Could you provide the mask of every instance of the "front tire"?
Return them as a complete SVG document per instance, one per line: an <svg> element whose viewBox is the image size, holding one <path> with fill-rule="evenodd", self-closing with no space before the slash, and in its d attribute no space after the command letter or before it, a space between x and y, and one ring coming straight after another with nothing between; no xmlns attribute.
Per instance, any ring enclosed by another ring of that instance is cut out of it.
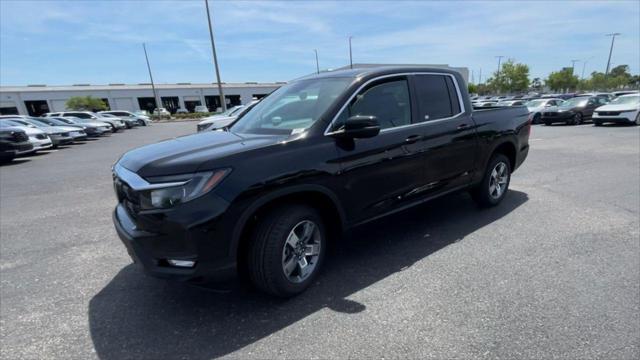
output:
<svg viewBox="0 0 640 360"><path fill-rule="evenodd" d="M320 270L327 247L326 232L322 218L315 209L304 205L286 205L270 211L258 224L253 234L248 252L248 273L253 284L262 291L278 297L290 297L303 292L314 280Z"/></svg>
<svg viewBox="0 0 640 360"><path fill-rule="evenodd" d="M572 123L574 125L578 125L582 124L583 120L583 116L581 113L577 113L573 116Z"/></svg>
<svg viewBox="0 0 640 360"><path fill-rule="evenodd" d="M640 111L636 116L635 121L635 125L640 126Z"/></svg>
<svg viewBox="0 0 640 360"><path fill-rule="evenodd" d="M484 174L482 182L475 188L471 192L472 198L482 207L490 207L498 205L505 197L510 183L511 169L510 161L505 155L498 153L493 156L490 161Z"/></svg>
<svg viewBox="0 0 640 360"><path fill-rule="evenodd" d="M532 120L532 123L535 124L539 124L541 121L541 116L538 112L537 114L535 114Z"/></svg>
<svg viewBox="0 0 640 360"><path fill-rule="evenodd" d="M545 126L550 126L552 125L551 121L545 120L544 122Z"/></svg>

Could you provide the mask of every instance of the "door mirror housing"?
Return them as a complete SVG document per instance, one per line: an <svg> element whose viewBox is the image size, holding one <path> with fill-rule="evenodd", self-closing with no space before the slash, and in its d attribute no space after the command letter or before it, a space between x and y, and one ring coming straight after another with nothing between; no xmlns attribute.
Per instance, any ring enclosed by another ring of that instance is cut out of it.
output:
<svg viewBox="0 0 640 360"><path fill-rule="evenodd" d="M353 139L358 138L370 138L378 135L380 131L380 124L375 116L359 115L354 115L356 116L349 117L341 128L329 134L332 136L338 138L349 138Z"/></svg>

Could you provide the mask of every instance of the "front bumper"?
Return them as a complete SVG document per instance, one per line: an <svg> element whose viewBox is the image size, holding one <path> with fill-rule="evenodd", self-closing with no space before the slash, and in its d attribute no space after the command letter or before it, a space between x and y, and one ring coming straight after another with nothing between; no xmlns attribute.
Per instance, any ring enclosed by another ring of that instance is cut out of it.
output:
<svg viewBox="0 0 640 360"><path fill-rule="evenodd" d="M52 142L53 146L68 144L72 143L73 142L73 138L69 136L63 136L55 134L49 135L49 136Z"/></svg>
<svg viewBox="0 0 640 360"><path fill-rule="evenodd" d="M566 111L568 112L543 112L541 117L541 121L544 123L551 123L566 122L572 120L575 114L575 113L571 111Z"/></svg>
<svg viewBox="0 0 640 360"><path fill-rule="evenodd" d="M52 147L53 145L52 141L48 138L42 139L38 139L30 136L29 140L31 144L32 144L35 151L40 150L44 150Z"/></svg>
<svg viewBox="0 0 640 360"><path fill-rule="evenodd" d="M171 212L160 214L134 215L121 201L113 212L113 221L119 237L125 246L133 261L142 266L147 273L155 277L185 282L208 281L223 282L235 278L237 274L236 260L230 251L231 235L217 220L208 221L200 225L192 225L193 219L199 219L194 212L189 211ZM167 260L186 260L195 261L194 267L190 268L171 266ZM202 207L198 207L197 213L202 214Z"/></svg>
<svg viewBox="0 0 640 360"><path fill-rule="evenodd" d="M638 112L611 112L610 111L611 115L607 115L601 114L595 111L593 115L593 120L600 123L608 123L606 122L615 123L635 123L635 117Z"/></svg>

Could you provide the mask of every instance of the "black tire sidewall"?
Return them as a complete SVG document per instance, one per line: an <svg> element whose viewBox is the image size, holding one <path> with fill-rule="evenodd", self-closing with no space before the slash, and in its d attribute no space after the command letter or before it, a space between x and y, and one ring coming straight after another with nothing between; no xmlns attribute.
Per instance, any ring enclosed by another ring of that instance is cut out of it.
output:
<svg viewBox="0 0 640 360"><path fill-rule="evenodd" d="M502 201L508 192L511 178L511 171L512 171L509 159L504 154L495 154L491 159L486 169L482 182L474 191L474 199L482 206L489 207L497 205ZM490 194L489 190L491 174L496 165L501 162L505 163L507 167L508 173L506 188L499 198L493 198Z"/></svg>
<svg viewBox="0 0 640 360"><path fill-rule="evenodd" d="M276 296L287 297L301 293L313 282L321 270L326 252L328 242L326 229L321 217L315 209L304 205L290 205L279 208L275 214L264 219L257 232L257 236L265 237L260 239L254 239L258 244L262 244L262 250L253 249L262 253L253 256L261 256L264 274L263 280L267 283L256 283L256 277L252 277L258 287ZM282 267L282 252L288 235L295 226L306 219L315 223L320 233L321 243L319 256L312 274L306 279L299 283L291 282L286 276ZM249 267L257 265L250 262Z"/></svg>

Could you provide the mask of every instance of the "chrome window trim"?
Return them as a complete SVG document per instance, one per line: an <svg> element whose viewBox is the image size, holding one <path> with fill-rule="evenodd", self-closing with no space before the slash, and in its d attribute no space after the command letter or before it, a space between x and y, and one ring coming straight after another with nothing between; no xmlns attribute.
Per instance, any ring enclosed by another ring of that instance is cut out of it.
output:
<svg viewBox="0 0 640 360"><path fill-rule="evenodd" d="M178 182L162 183L150 183L145 180L141 177L135 173L125 168L119 164L115 164L113 168L113 173L115 177L126 183L135 191L140 191L184 185L187 181Z"/></svg>
<svg viewBox="0 0 640 360"><path fill-rule="evenodd" d="M433 75L450 76L456 88L456 92L460 108L460 112L450 117L403 125L395 127L383 129L379 133L383 133L402 129L414 126L436 123L457 118L465 113L466 111L465 105L461 95L460 87L456 78L453 74L437 72L408 72L406 73L401 73L382 75L369 80L360 86L358 88L346 101L328 125L324 132L324 136L331 136L334 132L329 131L337 119L356 95L369 84L375 81L382 79L401 76L426 75Z"/></svg>

